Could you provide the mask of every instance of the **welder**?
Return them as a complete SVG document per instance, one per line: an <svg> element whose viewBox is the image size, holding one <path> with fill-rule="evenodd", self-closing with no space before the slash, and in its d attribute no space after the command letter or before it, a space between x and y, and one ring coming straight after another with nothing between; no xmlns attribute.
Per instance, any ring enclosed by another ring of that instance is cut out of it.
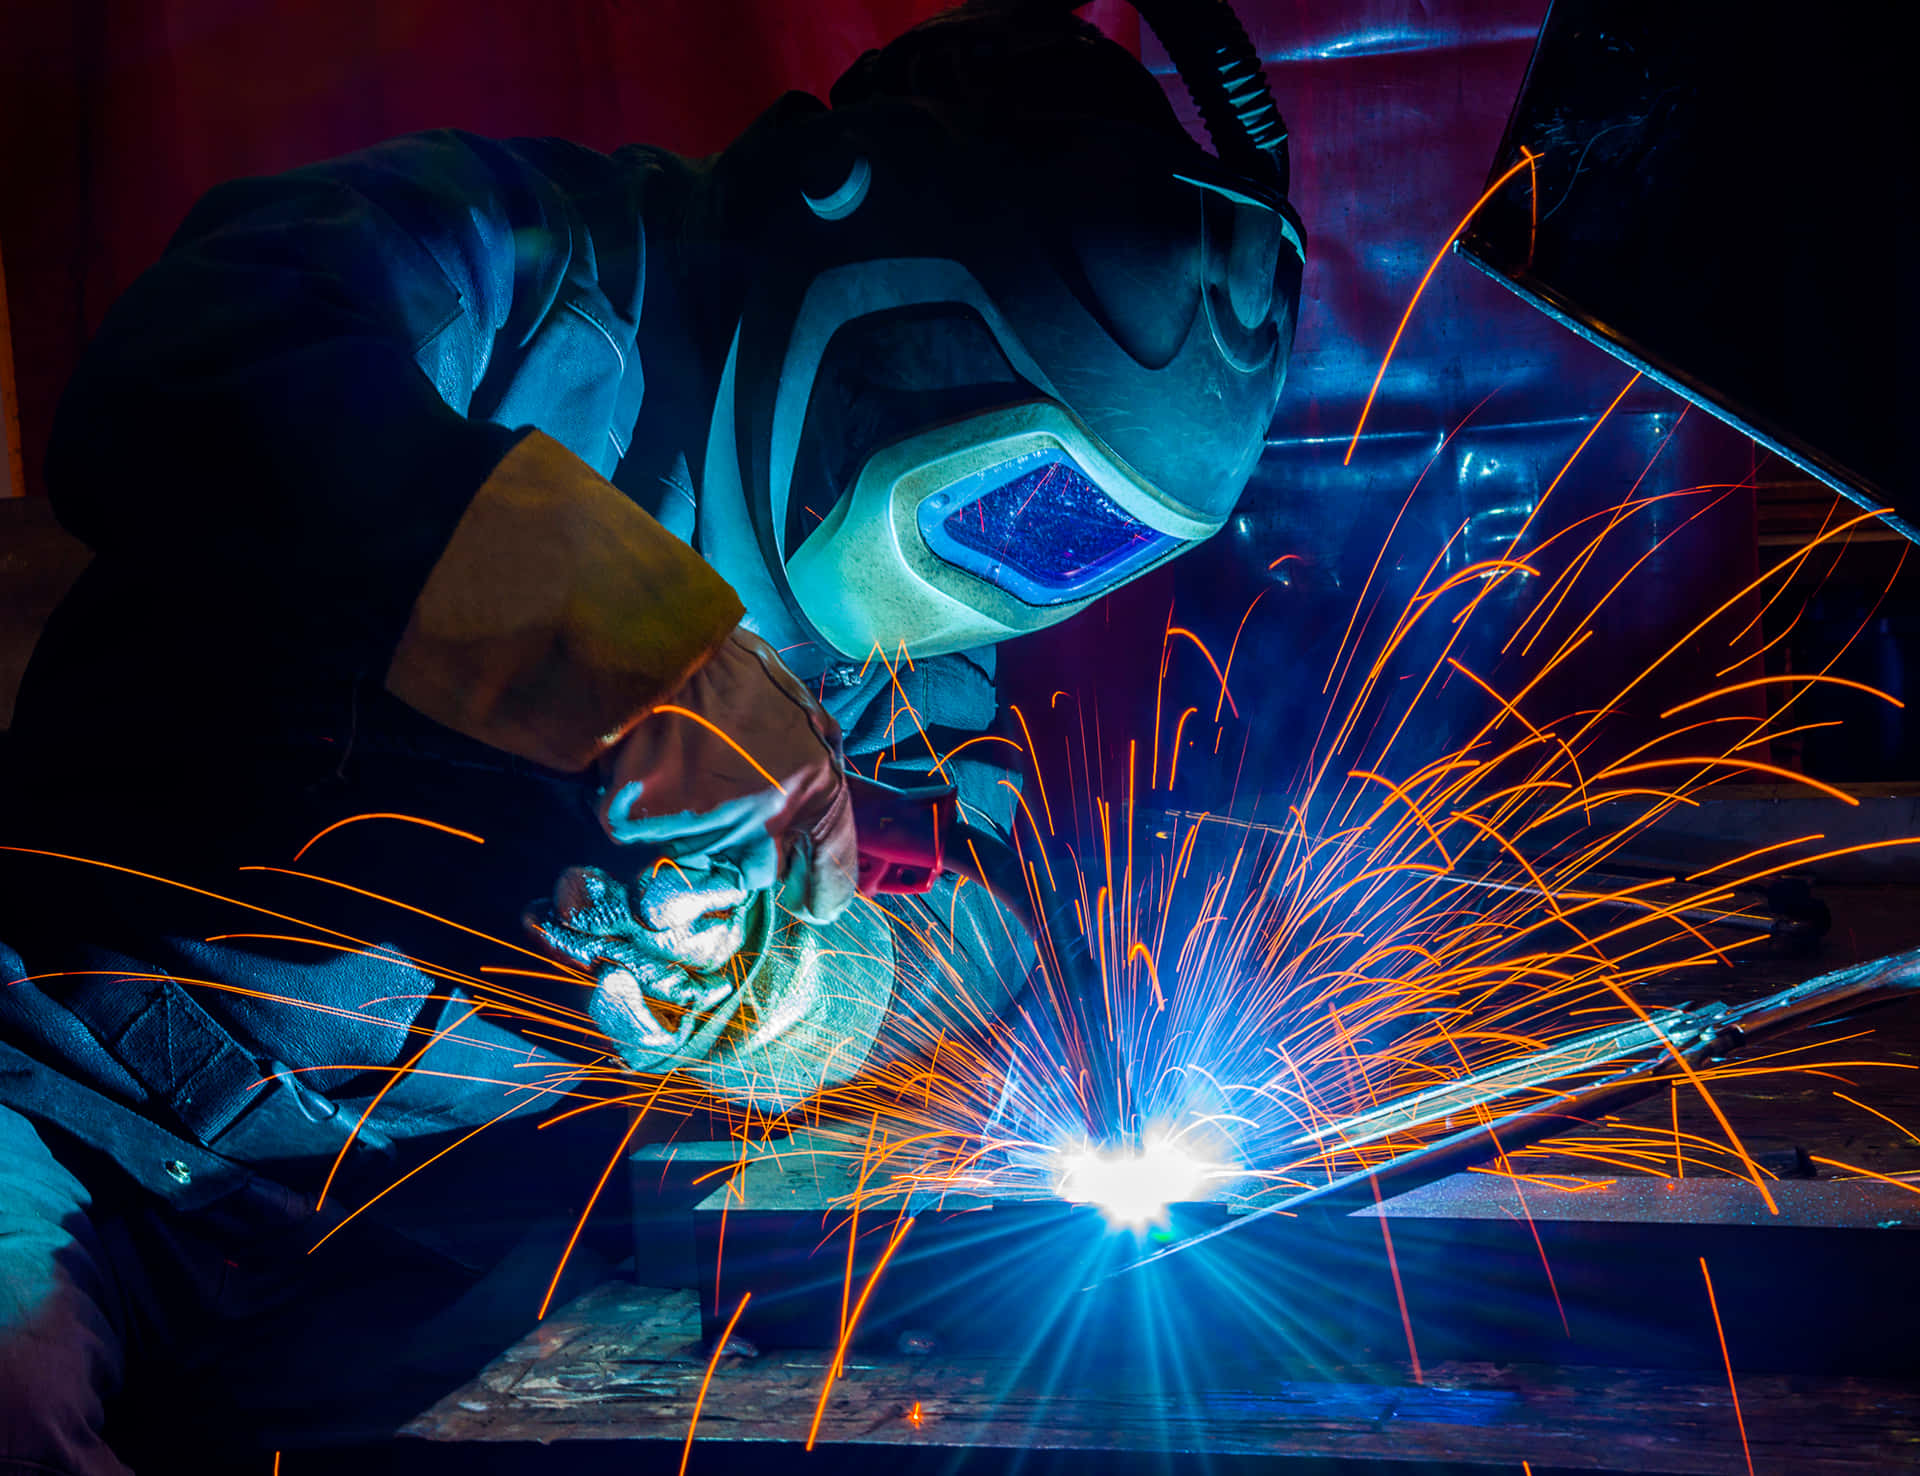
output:
<svg viewBox="0 0 1920 1476"><path fill-rule="evenodd" d="M366 1197L460 1133L571 1100L524 1086L576 1051L475 1006L469 983L488 959L597 1029L610 1058L776 1111L862 1069L893 1012L941 1009L937 990L908 990L906 952L930 937L971 976L972 1011L1030 963L974 887L881 909L854 902L859 848L845 772L953 782L978 824L1010 825L1013 790L981 753L941 758L994 720L994 643L1062 620L1217 531L1252 471L1285 374L1304 250L1287 194L1285 128L1227 3L1139 5L1198 102L1214 151L1190 139L1149 71L1057 0L975 1L861 57L822 100L790 93L714 160L437 132L211 192L108 316L65 393L47 466L56 512L96 557L40 639L8 744L0 1061L0 1471L121 1472L133 1441L179 1470L214 1438L150 1392L197 1380L199 1398L331 1418L371 1389L404 1395L488 1282L449 1234L381 1232L411 1269L384 1281L354 1251L306 1257L335 1155L357 1133L331 1190ZM584 1000L511 943L528 897L532 950L597 981ZM260 1331L292 1305L307 1319L298 1340ZM508 1121L462 1154L501 1154Z"/></svg>

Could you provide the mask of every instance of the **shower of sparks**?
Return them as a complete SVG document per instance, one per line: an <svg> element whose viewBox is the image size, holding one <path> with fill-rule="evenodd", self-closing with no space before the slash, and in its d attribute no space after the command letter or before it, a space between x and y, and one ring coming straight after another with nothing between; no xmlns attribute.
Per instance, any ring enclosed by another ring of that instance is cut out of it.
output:
<svg viewBox="0 0 1920 1476"><path fill-rule="evenodd" d="M1743 906L1757 883L1849 851L1812 830L1677 878L1614 879L1605 863L1716 781L1764 775L1852 805L1849 795L1753 756L1794 724L1799 696L1821 684L1857 687L1826 670L1763 678L1742 677L1755 605L1775 601L1808 560L1837 554L1873 514L1838 520L1685 632L1649 667L1570 713L1543 710L1540 688L1579 659L1607 602L1633 596L1632 573L1597 588L1598 550L1657 504L1689 496L1709 507L1725 488L1638 493L1615 507L1554 529L1531 526L1499 558L1463 563L1456 530L1397 609L1366 581L1306 725L1317 734L1309 760L1270 821L1181 809L1179 786L1239 721L1232 691L1243 618L1223 664L1192 627L1166 621L1151 744L1143 732L1123 773L1102 774L1098 732L1059 760L1036 753L1027 714L1016 710L1026 782L1015 788L1015 835L1033 908L1076 919L1078 939L1053 938L1029 977L987 979L958 950L951 912L972 882L933 898L859 901L892 924L894 1005L879 1051L857 1076L780 1113L719 1097L692 1077L636 1074L586 1013L595 978L486 928L501 920L440 917L317 871L253 868L325 893L349 892L498 948L500 963L459 971L244 900L152 876L275 931L219 933L393 965L397 986L449 1006L439 1029L367 1013L364 1022L396 1032L395 1066L363 1067L380 1094L345 1106L363 1122L403 1076L437 1076L435 1049L480 1016L547 1050L500 1057L501 1118L538 1099L552 1105L545 1128L609 1108L635 1115L621 1150L645 1121L708 1110L729 1118L740 1153L722 1172L729 1193L760 1144L802 1133L817 1161L841 1159L850 1185L821 1244L845 1263L840 1338L814 1413L814 1434L869 1299L919 1209L948 1195L1086 1202L1133 1229L1164 1219L1168 1205L1201 1197L1261 1208L1608 1077L1624 1059L1658 1061L1688 1017L1641 1002L1645 985L1697 976L1704 993L1727 960L1766 941ZM1671 1053L1669 1123L1619 1122L1500 1154L1488 1171L1549 1192L1578 1192L1624 1174L1736 1173L1771 1205L1768 1178L1713 1095L1717 1081L1879 1064L1832 1058L1833 1040L1749 1062L1696 1066ZM1729 650L1728 683L1666 708L1659 737L1620 746L1607 719L1676 652L1718 642ZM1462 639L1497 590L1527 592L1514 633L1531 632L1512 666L1477 669ZM1436 745L1422 705L1444 687L1482 702L1468 730ZM354 822L410 822L425 844L464 846L481 838L441 823L381 813ZM1060 950L1084 944L1099 995L1073 998ZM947 765L902 695L894 710L939 774ZM1682 1132L1680 1099L1702 1102L1718 1133ZM620 1155L584 1196L576 1240ZM253 994L228 982L185 979L198 989ZM326 830L300 849L324 862ZM47 865L105 864L37 852ZM1011 943L1022 924L989 914ZM289 997L287 1009L332 1009Z"/></svg>
<svg viewBox="0 0 1920 1476"><path fill-rule="evenodd" d="M1321 742L1281 824L1179 812L1162 798L1175 779L1130 767L1113 798L1103 793L1086 757L1066 770L1083 837L1060 819L1059 775L1036 763L1017 821L1034 903L1064 889L1098 971L1102 996L1093 1009L1071 1007L1057 956L1046 954L1017 1020L992 1019L931 929L917 933L918 955L901 959L895 1051L851 1085L826 1091L781 1123L860 1157L862 1200L950 1192L1088 1198L1085 1161L1062 1174L1060 1153L1112 1106L1122 1134L1203 1135L1202 1161L1239 1167L1207 1175L1210 1196L1258 1202L1385 1162L1497 1109L1515 1111L1609 1074L1626 1055L1658 1056L1682 1017L1641 1005L1641 986L1712 971L1765 939L1741 901L1757 882L1851 848L1822 847L1819 834L1729 859L1689 879L1611 880L1605 861L1714 781L1756 774L1800 783L1842 805L1852 797L1750 755L1789 721L1799 693L1836 679L1826 672L1734 682L1668 709L1662 737L1609 753L1604 716L1686 644L1743 632L1752 601L1868 518L1838 523L1699 622L1649 668L1583 713L1530 712L1532 693L1585 645L1596 611L1630 582L1583 594L1597 539L1630 524L1645 500L1452 572L1441 557L1371 650L1358 620L1337 655ZM1530 1159L1573 1151L1612 1172L1730 1171L1747 1177L1770 1206L1768 1179L1713 1096L1712 1083L1757 1069L1747 1064L1698 1067L1674 1060L1674 1131L1628 1128L1516 1151L1499 1170L1520 1177ZM1559 623L1543 658L1507 690L1460 659L1460 637L1493 588L1516 577L1535 581L1536 639ZM1486 695L1488 713L1462 743L1420 754L1417 704L1450 673ZM1701 1098L1721 1130L1713 1139L1678 1132L1680 1094ZM942 1033L916 1039L915 997L941 1002ZM1450 627L1438 657L1405 671L1427 626ZM1768 717L1737 704L1701 706L1766 687L1778 699ZM1590 825L1600 806L1640 805L1637 819ZM972 1039L950 1032L956 1009L974 1011ZM1118 1102L1091 1101L1099 1081L1115 1081ZM1225 693L1229 671L1207 654L1206 670ZM1775 1058L1772 1073L1812 1069L1812 1063ZM1168 647L1199 638L1168 621Z"/></svg>

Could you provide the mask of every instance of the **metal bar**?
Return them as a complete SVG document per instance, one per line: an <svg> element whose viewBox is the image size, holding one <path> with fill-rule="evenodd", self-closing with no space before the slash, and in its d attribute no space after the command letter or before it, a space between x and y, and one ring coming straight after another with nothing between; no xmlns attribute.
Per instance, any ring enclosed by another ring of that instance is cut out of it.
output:
<svg viewBox="0 0 1920 1476"><path fill-rule="evenodd" d="M1690 1040L1720 1017L1724 1007L1715 1005L1701 1010L1669 1009L1654 1015L1652 1025L1640 1023L1604 1029L1558 1044L1545 1051L1493 1066L1473 1075L1340 1121L1280 1144L1280 1151L1309 1148L1337 1136L1344 1146L1357 1147L1449 1117L1459 1111L1487 1105L1526 1090L1544 1087L1581 1071L1661 1047L1661 1038Z"/></svg>
<svg viewBox="0 0 1920 1476"><path fill-rule="evenodd" d="M1920 530L1891 510L1891 501L1880 490L1825 463L1824 459L1764 426L1760 421L1695 384L1677 369L1647 354L1644 350L1590 326L1575 310L1539 284L1519 281L1476 253L1469 239L1455 242L1453 252L1554 321L1730 426L1863 509L1881 513L1884 525L1910 542L1920 542Z"/></svg>
<svg viewBox="0 0 1920 1476"><path fill-rule="evenodd" d="M1673 1054L1667 1054L1548 1104L1522 1110L1496 1122L1470 1128L1415 1151L1256 1210L1139 1259L1093 1284L1099 1284L1277 1214L1296 1214L1305 1209L1343 1214L1486 1162L1635 1103L1671 1081ZM1920 994L1920 948L1810 980L1731 1011L1717 1006L1717 1017L1684 1045L1674 1041L1675 1051L1689 1063L1727 1054L1787 1030Z"/></svg>

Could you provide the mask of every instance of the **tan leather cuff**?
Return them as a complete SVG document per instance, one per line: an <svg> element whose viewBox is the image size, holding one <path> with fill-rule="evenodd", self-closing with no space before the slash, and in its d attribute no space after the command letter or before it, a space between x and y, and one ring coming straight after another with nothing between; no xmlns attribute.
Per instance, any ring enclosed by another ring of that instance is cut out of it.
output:
<svg viewBox="0 0 1920 1476"><path fill-rule="evenodd" d="M556 441L536 430L504 456L474 497L417 599L385 680L389 691L420 713L471 738L556 769L579 771L616 741L649 706L676 690L738 622L744 610L734 590L692 550Z"/></svg>

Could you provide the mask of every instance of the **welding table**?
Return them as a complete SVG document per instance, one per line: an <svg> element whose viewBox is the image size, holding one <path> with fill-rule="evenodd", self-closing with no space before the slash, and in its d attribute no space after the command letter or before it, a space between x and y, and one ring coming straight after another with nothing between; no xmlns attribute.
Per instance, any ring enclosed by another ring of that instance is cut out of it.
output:
<svg viewBox="0 0 1920 1476"><path fill-rule="evenodd" d="M1378 1358L1307 1369L1254 1348L1186 1388L1122 1367L1077 1380L1036 1361L959 1342L927 1352L902 1352L879 1323L880 1345L855 1347L820 1419L821 1470L906 1472L1007 1469L1013 1451L1053 1451L1036 1469L1102 1473L1140 1470L1519 1471L1745 1472L1747 1466L1723 1367L1691 1350L1658 1369L1639 1359L1611 1363L1432 1357L1415 1383L1403 1343L1381 1342ZM1919 1267L1920 1195L1906 1187L1823 1172L1823 1179L1774 1183L1782 1215L1754 1233L1779 1250L1742 1270L1726 1257L1726 1237L1763 1216L1752 1187L1728 1177L1632 1178L1578 1194L1528 1193L1526 1208L1560 1272L1570 1321L1608 1296L1605 1277L1585 1286L1563 1248L1629 1233L1675 1257L1707 1238L1755 1472L1876 1473L1920 1468L1920 1385L1911 1301L1894 1286L1875 1303L1871 1276L1844 1287L1851 1245ZM515 1471L676 1470L706 1363L700 1292L614 1282L561 1309L473 1381L416 1418L392 1450L395 1471ZM1920 1121L1920 1069L1851 1074L1863 1087L1807 1077L1726 1081L1716 1093L1752 1149L1762 1154L1798 1147L1885 1175L1920 1171L1920 1143L1832 1098L1838 1087L1909 1123ZM722 1356L703 1406L690 1471L783 1470L808 1435L831 1352L770 1347L756 1356ZM1683 992L1737 1001L1918 940L1920 893L1903 885L1826 889L1838 922L1828 950L1813 962L1768 957ZM1421 1270L1422 1230L1498 1235L1525 1225L1509 1184L1488 1175L1462 1175L1390 1201L1382 1210L1401 1247L1416 1335L1422 1331L1420 1278L1447 1279L1444 1251ZM1852 1333L1840 1326L1825 1367L1792 1372L1757 1364L1741 1344L1780 1298L1880 1322L1863 1368L1846 1366ZM836 1188L791 1157L750 1167L731 1217L729 1259L746 1266L757 1204L771 1227L782 1214L818 1214ZM1873 1034L1842 1055L1920 1065L1920 1009L1902 1007L1872 1020ZM1624 1317L1659 1313L1632 1279L1617 1276L1613 1293ZM693 1289L712 1277L696 1249L669 1279ZM730 1150L717 1145L675 1154L688 1176ZM1711 1338L1703 1294L1680 1321ZM641 1178L663 1173L664 1148L642 1149ZM1666 1100L1625 1116L1665 1121ZM705 1301L729 1311L740 1282ZM384 1457L372 1452L355 1469L373 1476ZM1536 1166L1592 1175L1591 1163Z"/></svg>
<svg viewBox="0 0 1920 1476"><path fill-rule="evenodd" d="M821 1468L844 1471L858 1446L892 1472L937 1468L939 1452L971 1447L977 1470L995 1470L988 1449L1082 1452L1081 1470L1108 1470L1111 1453L1123 1451L1327 1462L1325 1470L1371 1470L1374 1463L1447 1463L1446 1470L1616 1471L1735 1474L1746 1469L1725 1375L1712 1367L1657 1369L1443 1360L1426 1366L1417 1385L1405 1360L1313 1370L1251 1352L1224 1371L1216 1362L1203 1387L1174 1388L1139 1371L1080 1378L1049 1371L1047 1361L979 1351L912 1353L886 1348L852 1353L821 1418L819 1441L836 1452ZM549 1442L621 1442L629 1471L677 1460L706 1365L699 1293L608 1284L585 1296L412 1424L407 1434L468 1457L478 1445L525 1452ZM1757 1472L1868 1473L1920 1466L1920 1388L1908 1357L1897 1375L1738 1373L1742 1413ZM779 1469L810 1428L831 1352L769 1349L754 1356L723 1356L702 1408L694 1470L732 1469L752 1442L762 1469ZM1753 1190L1739 1181L1642 1179L1585 1195L1534 1196L1529 1208L1551 1247L1555 1228L1656 1227L1682 1234L1705 1217L1723 1237L1730 1221L1754 1221ZM1784 1181L1774 1186L1786 1224L1753 1235L1805 1232L1875 1237L1914 1263L1917 1196L1894 1185ZM1489 1176L1462 1175L1389 1204L1419 1325L1415 1227L1517 1224L1511 1186ZM1743 1298L1752 1287L1729 1260L1713 1251L1722 1299ZM1555 1249L1571 1319L1593 1311L1562 1253ZM1737 1349L1758 1308L1728 1309L1729 1339ZM1883 1316L1910 1346L1909 1317L1889 1303ZM1781 1267L1820 1291L1819 1267ZM559 1470L533 1461L499 1470Z"/></svg>

